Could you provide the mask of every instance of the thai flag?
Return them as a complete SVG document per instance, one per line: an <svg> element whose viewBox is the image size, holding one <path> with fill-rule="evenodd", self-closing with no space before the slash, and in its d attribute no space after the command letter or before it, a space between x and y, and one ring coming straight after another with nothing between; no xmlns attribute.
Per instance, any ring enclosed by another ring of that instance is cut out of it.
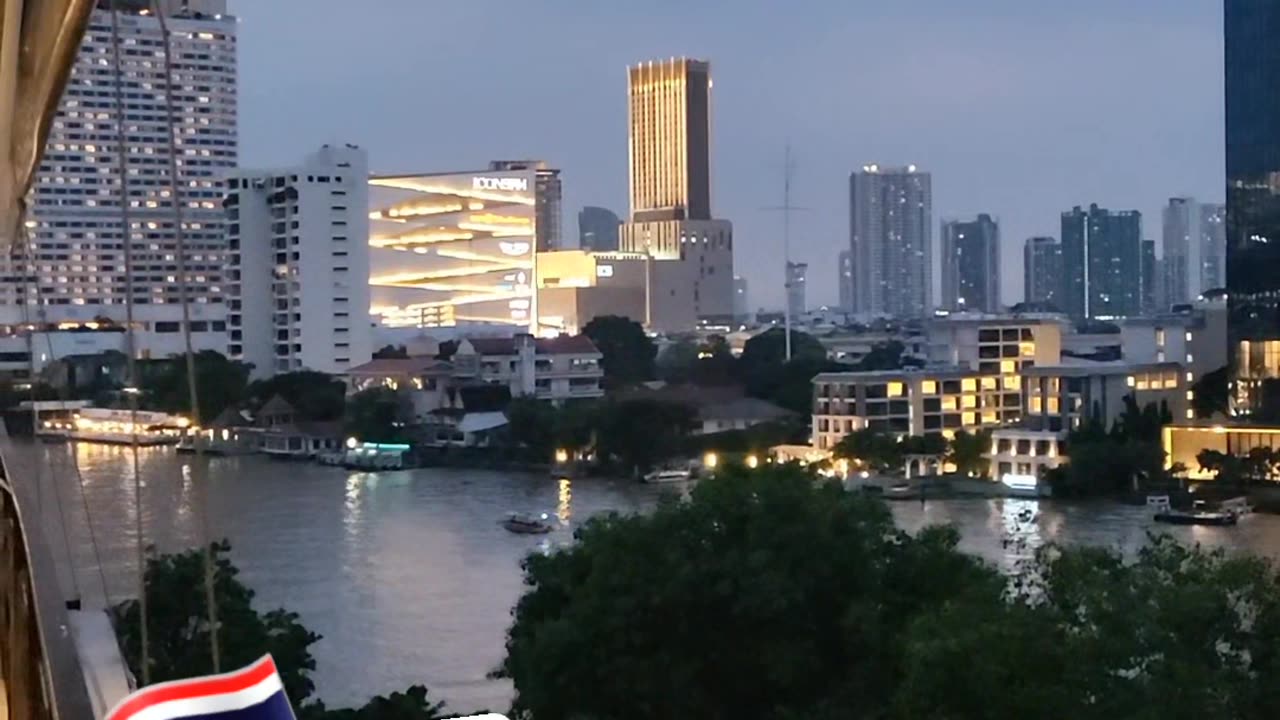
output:
<svg viewBox="0 0 1280 720"><path fill-rule="evenodd" d="M121 701L107 716L107 720L294 720L294 715L271 655L266 655L246 668L223 674L158 683L138 690Z"/></svg>

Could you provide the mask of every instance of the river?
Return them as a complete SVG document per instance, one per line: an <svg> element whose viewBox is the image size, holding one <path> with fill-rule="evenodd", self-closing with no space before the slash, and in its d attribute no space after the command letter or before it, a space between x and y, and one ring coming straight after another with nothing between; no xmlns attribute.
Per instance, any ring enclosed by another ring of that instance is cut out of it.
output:
<svg viewBox="0 0 1280 720"><path fill-rule="evenodd" d="M456 469L423 469L372 474L308 465L282 463L255 456L207 459L207 497L192 479L192 458L159 448L139 450L145 541L166 552L198 545L207 522L209 537L230 539L242 579L256 591L259 609L287 606L324 639L315 645L317 693L332 707L359 703L369 696L421 683L456 712L486 708L505 711L511 695L510 684L485 678L502 658L511 609L523 589L519 561L529 552L570 541L573 527L595 513L651 508L662 490L629 482L593 479L570 482L545 476ZM63 561L64 586L93 606L107 597L113 603L134 594L136 583L133 477L129 448L85 444L36 446L15 446L16 452L44 454L39 510L52 553ZM1119 505L973 499L896 502L892 507L899 525L911 532L927 524L952 523L960 529L963 548L1008 569L1045 542L1084 543L1137 549L1155 527L1146 509ZM1159 527L1185 541L1280 556L1280 517L1250 516L1235 528ZM562 527L548 536L517 536L504 531L497 522L508 510L541 511L558 516ZM59 506L65 514L66 540L60 531Z"/></svg>

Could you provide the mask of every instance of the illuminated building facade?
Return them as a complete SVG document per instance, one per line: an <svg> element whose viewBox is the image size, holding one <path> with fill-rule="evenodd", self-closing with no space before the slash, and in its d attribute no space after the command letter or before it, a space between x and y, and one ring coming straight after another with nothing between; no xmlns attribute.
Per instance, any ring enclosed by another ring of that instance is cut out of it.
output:
<svg viewBox="0 0 1280 720"><path fill-rule="evenodd" d="M729 319L734 313L732 224L712 217L710 194L710 126L711 80L708 62L684 58L642 63L629 68L629 153L631 218L619 228L619 250L647 254L663 265L682 265L685 270L662 269L662 274L685 276L691 284L692 310L695 318ZM676 318L657 317L654 324L672 327Z"/></svg>
<svg viewBox="0 0 1280 720"><path fill-rule="evenodd" d="M551 168L543 160L501 160L490 162L488 170L493 171L535 170L536 251L541 252L552 251L562 248L562 183L560 177L560 170Z"/></svg>
<svg viewBox="0 0 1280 720"><path fill-rule="evenodd" d="M1251 0L1226 0L1224 19L1226 214L1226 282L1229 306L1229 348L1235 359L1236 413L1249 414L1261 397L1260 382L1280 378L1280 95L1276 92L1280 79L1280 4Z"/></svg>
<svg viewBox="0 0 1280 720"><path fill-rule="evenodd" d="M181 320L169 146L170 131L176 138L186 253L186 284L194 304L221 304L224 255L222 181L237 166L236 19L226 13L226 0L194 0L165 3L173 60L173 123L169 121L165 99L164 37L149 2L122 0L119 15L120 62L117 68L111 38L111 14L102 1L92 15L50 130L47 146L30 198L29 226L34 253L24 274L21 259L0 261L0 306L36 302L37 285L46 321L90 321L99 316L123 321L126 291L118 130L123 120L127 146L128 199L133 247L134 303L168 308L168 319ZM114 84L123 76L123 119L117 113Z"/></svg>
<svg viewBox="0 0 1280 720"><path fill-rule="evenodd" d="M369 181L369 234L371 313L386 327L450 327L473 324L494 325L538 333L534 286L538 216L536 207L537 169L531 169L372 177Z"/></svg>
<svg viewBox="0 0 1280 720"><path fill-rule="evenodd" d="M818 374L814 379L813 437L818 449L830 450L847 434L865 428L878 429L894 435L921 435L938 433L950 438L958 430L972 431L1016 421L1022 405L1021 376L984 375L970 369L953 367L910 371L844 372Z"/></svg>

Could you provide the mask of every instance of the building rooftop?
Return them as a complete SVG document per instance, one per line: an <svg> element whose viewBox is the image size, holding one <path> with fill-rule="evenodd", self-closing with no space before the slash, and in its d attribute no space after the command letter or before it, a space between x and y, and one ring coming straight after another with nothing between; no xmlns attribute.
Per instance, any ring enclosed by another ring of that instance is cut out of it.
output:
<svg viewBox="0 0 1280 720"><path fill-rule="evenodd" d="M874 371L827 372L818 374L813 380L818 381L871 382L884 381L905 380L916 378L932 380L937 379L949 379L969 377L982 377L983 373L961 366L940 366L915 369L909 369Z"/></svg>
<svg viewBox="0 0 1280 720"><path fill-rule="evenodd" d="M1125 375L1136 372L1145 372L1170 370L1181 371L1182 365L1176 362L1154 363L1131 363L1120 361L1110 362L1090 362L1079 364L1026 367L1022 371L1023 376L1050 377L1048 376L1085 377L1096 375Z"/></svg>
<svg viewBox="0 0 1280 720"><path fill-rule="evenodd" d="M534 338L536 355L599 354L599 350L587 335L563 335L553 338ZM466 339L479 355L517 355L517 337L476 337Z"/></svg>
<svg viewBox="0 0 1280 720"><path fill-rule="evenodd" d="M451 364L431 356L419 356L404 358L379 358L346 370L346 375L374 375L378 376L393 375L413 375L430 372L436 370L447 372L453 368Z"/></svg>

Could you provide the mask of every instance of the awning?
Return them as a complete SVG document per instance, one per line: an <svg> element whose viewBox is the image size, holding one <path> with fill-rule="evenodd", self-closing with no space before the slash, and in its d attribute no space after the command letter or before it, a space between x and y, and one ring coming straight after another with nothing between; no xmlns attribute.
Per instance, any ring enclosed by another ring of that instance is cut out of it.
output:
<svg viewBox="0 0 1280 720"><path fill-rule="evenodd" d="M480 412L476 413L469 413L458 423L458 430L463 433L473 433L493 429L507 424L508 420L503 412Z"/></svg>
<svg viewBox="0 0 1280 720"><path fill-rule="evenodd" d="M14 243L22 216L24 199L42 154L49 129L94 4L94 0L0 0L3 7L0 16L0 244L6 249Z"/></svg>

